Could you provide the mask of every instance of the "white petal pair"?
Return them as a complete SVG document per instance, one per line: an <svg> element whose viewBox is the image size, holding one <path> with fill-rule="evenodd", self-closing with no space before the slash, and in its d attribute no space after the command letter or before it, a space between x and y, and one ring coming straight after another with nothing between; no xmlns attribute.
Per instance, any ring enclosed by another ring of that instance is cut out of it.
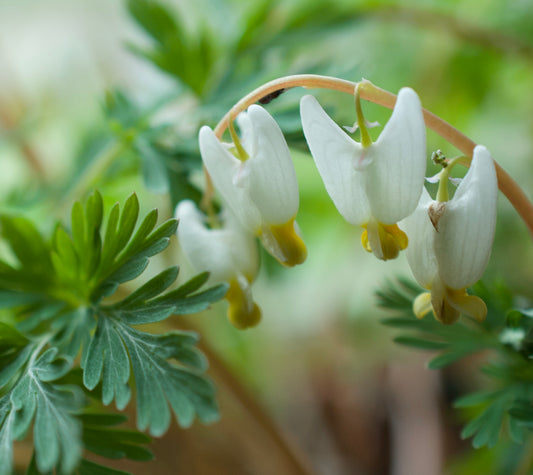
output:
<svg viewBox="0 0 533 475"><path fill-rule="evenodd" d="M257 105L252 105L246 113L241 113L237 119L242 135L242 145L249 158L244 160L238 158L231 152L235 145L221 143L210 128L205 126L200 130L199 139L202 158L216 188L243 225L253 233L260 237L265 248L284 265L291 266L301 263L305 260L307 252L304 244L300 237L295 219L299 205L299 196L297 179L289 150L279 126L266 110Z"/></svg>
<svg viewBox="0 0 533 475"><path fill-rule="evenodd" d="M414 276L421 286L432 292L419 296L415 302L415 313L420 318L432 309L437 319L444 323L454 323L459 317L461 312L482 321L485 317L487 310L483 300L466 294L466 288L472 285L480 279L486 267L489 258L493 240L496 220L496 204L498 189L496 174L493 161L488 150L482 146L477 146L474 151L470 169L459 185L453 198L447 202L433 201L425 190L414 213L402 222L410 241L407 257Z"/></svg>
<svg viewBox="0 0 533 475"><path fill-rule="evenodd" d="M301 115L304 134L327 191L341 214L348 222L366 227L362 237L364 246L379 258L384 260L396 257L399 251L407 246L407 238L395 224L413 212L418 202L423 186L426 167L426 142L425 125L419 98L412 89L404 88L400 91L391 117L376 142L366 147L350 138L325 112L313 96L303 96L301 103Z"/></svg>
<svg viewBox="0 0 533 475"><path fill-rule="evenodd" d="M258 253L255 236L241 226L234 216L226 210L222 228L210 229L206 227L204 215L197 209L195 204L189 200L181 201L176 210L176 218L180 221L177 232L180 245L185 255L196 272L209 271L211 283L228 282L230 286L225 298L229 301L228 317L233 325L241 329L254 326L258 323L261 317L261 312L253 300L250 287L258 272Z"/></svg>

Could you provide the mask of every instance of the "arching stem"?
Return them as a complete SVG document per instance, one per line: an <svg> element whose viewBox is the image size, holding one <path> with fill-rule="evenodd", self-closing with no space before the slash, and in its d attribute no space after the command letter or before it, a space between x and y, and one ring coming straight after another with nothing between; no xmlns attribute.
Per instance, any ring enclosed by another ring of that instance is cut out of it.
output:
<svg viewBox="0 0 533 475"><path fill-rule="evenodd" d="M276 92L296 87L303 87L309 89L327 89L347 93L353 95L357 86L361 98L370 102L392 109L396 101L396 95L380 88L365 79L358 83L331 77L307 74L309 75L296 75L279 78L264 84L238 101L222 119L214 129L216 136L220 139L225 131L229 120L233 120L239 113L245 110L251 105ZM533 238L533 205L524 192L515 181L498 163L494 161L498 179L499 188L519 214ZM467 156L472 157L476 143L433 113L423 109L426 126L435 132ZM213 193L212 184L208 179L204 200L204 205L206 205Z"/></svg>

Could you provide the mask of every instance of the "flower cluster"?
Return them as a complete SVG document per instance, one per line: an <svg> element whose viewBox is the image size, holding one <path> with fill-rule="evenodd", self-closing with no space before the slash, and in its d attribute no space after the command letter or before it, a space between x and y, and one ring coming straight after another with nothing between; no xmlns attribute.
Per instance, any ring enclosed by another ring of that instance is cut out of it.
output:
<svg viewBox="0 0 533 475"><path fill-rule="evenodd" d="M426 136L424 118L419 98L412 89L403 88L399 94L391 117L375 143L370 138L356 91L357 122L352 131L360 130L362 142L357 142L328 116L313 96L304 96L301 101L301 116L304 135L327 191L341 215L350 223L364 228L361 239L364 248L382 260L397 258L400 251L407 248L407 258L416 279L429 292L421 294L414 303L415 315L420 318L431 310L439 321L447 324L455 322L461 313L482 320L486 314L486 307L481 299L467 294L466 289L480 278L487 264L495 228L497 183L493 161L487 149L481 146L475 148L470 169L449 201L447 191L449 171L456 162L444 160L437 199L433 201L424 187L426 168ZM237 135L230 121L229 128L234 142L227 144L221 142L212 129L204 125L199 134L200 150L205 167L222 199L223 218L215 218L218 226L207 228L204 217L192 202L181 202L176 213L181 222L178 233L182 247L196 270L210 270L212 280L228 282L229 319L237 328L245 328L258 324L261 312L251 297L250 286L258 272L258 258L255 237L259 238L265 249L287 268L302 263L307 253L295 219L299 204L298 183L288 147L279 126L263 107L253 105L236 118L242 137Z"/></svg>

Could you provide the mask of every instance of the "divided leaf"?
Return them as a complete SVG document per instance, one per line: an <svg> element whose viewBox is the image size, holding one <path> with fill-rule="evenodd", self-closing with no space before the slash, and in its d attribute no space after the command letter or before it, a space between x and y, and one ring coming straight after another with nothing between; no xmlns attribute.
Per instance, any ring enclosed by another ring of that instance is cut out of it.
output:
<svg viewBox="0 0 533 475"><path fill-rule="evenodd" d="M209 421L218 417L212 384L201 373L206 367L205 358L195 347L198 338L193 333L176 331L160 335L146 334L129 325L155 322L166 318L173 313L183 314L197 312L206 308L213 302L223 297L227 289L226 285L220 285L202 292L193 293L206 281L204 275L195 278L180 287L161 296L157 296L177 278L177 268L170 268L156 276L125 299L113 305L99 307L97 328L83 360L85 387L92 389L102 382L102 400L106 405L115 400L118 409L123 409L127 404L131 395L129 384L131 366L137 392L138 427L142 430L148 428L153 435L162 435L166 430L170 422L169 404L181 425L189 427L196 413L202 421ZM167 359L176 359L180 364L169 363Z"/></svg>
<svg viewBox="0 0 533 475"><path fill-rule="evenodd" d="M83 439L85 448L94 453L101 456L112 459L117 459L126 458L138 461L147 461L153 459L153 453L145 446L151 442L151 438L143 433L132 430L113 428L127 420L126 416L115 414L102 414L89 413L82 414L79 418L83 424Z"/></svg>
<svg viewBox="0 0 533 475"><path fill-rule="evenodd" d="M33 421L33 436L36 465L39 471L45 473L57 469L59 473L70 474L78 464L82 449L81 442L81 426L74 414L82 407L83 399L78 388L52 383L66 374L72 365L71 359L58 355L56 349L51 348L38 357L33 354L23 374L11 391L0 400L0 468L0 473L10 473L12 445L13 441L24 437Z"/></svg>

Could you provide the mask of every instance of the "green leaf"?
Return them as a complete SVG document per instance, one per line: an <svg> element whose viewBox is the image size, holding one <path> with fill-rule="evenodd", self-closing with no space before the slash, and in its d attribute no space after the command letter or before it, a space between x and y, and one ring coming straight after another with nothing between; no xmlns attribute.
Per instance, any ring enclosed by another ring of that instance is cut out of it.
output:
<svg viewBox="0 0 533 475"><path fill-rule="evenodd" d="M40 472L48 472L60 466L60 473L71 473L78 463L81 453L81 426L79 422L72 414L81 408L82 400L78 388L53 384L52 381L65 375L72 363L70 358L59 355L56 349L51 348L35 359L18 382L11 392L10 398L12 405L12 411L15 415L12 426L12 435L16 438L23 437L32 421L34 426L33 435L37 467Z"/></svg>
<svg viewBox="0 0 533 475"><path fill-rule="evenodd" d="M420 324L418 320L413 316L413 318L394 317L382 319L381 322L383 324L391 327L404 328L411 328L416 329L420 328Z"/></svg>
<svg viewBox="0 0 533 475"><path fill-rule="evenodd" d="M165 433L170 423L170 414L166 403L170 405L179 423L184 427L188 427L192 424L195 412L203 422L208 423L218 419L218 412L214 399L214 388L210 382L198 374L181 367L169 363L161 357L161 350L156 346L158 338L129 329L126 344L131 355L132 365L135 376L137 395L137 425L140 430L149 429L151 434L158 436Z"/></svg>
<svg viewBox="0 0 533 475"><path fill-rule="evenodd" d="M75 473L78 475L132 475L128 472L110 468L85 459L82 459Z"/></svg>
<svg viewBox="0 0 533 475"><path fill-rule="evenodd" d="M6 308L17 307L21 305L29 304L41 300L42 297L36 294L25 292L21 292L13 290L0 290L0 308Z"/></svg>
<svg viewBox="0 0 533 475"><path fill-rule="evenodd" d="M509 409L509 415L514 419L520 423L529 427L533 429L533 407L529 401L515 401L514 405Z"/></svg>
<svg viewBox="0 0 533 475"><path fill-rule="evenodd" d="M499 393L492 391L480 391L463 396L454 402L454 407L458 408L462 408L476 406L490 401L497 397Z"/></svg>
<svg viewBox="0 0 533 475"><path fill-rule="evenodd" d="M4 238L9 244L20 264L25 267L32 268L46 266L49 261L49 249L40 234L29 220L21 217L13 217L1 216L0 221L2 228L2 234Z"/></svg>
<svg viewBox="0 0 533 475"><path fill-rule="evenodd" d="M176 279L178 275L178 267L174 266L167 269L156 276L147 282L132 293L128 297L121 301L120 307L125 308L133 306L140 303L143 303L148 300L159 295L171 285Z"/></svg>
<svg viewBox="0 0 533 475"><path fill-rule="evenodd" d="M447 348L450 346L448 342L429 340L408 336L405 335L394 338L394 342L404 345L420 349L431 350L437 350Z"/></svg>
<svg viewBox="0 0 533 475"><path fill-rule="evenodd" d="M2 236L18 262L12 265L0 261L0 287L2 292L6 292L3 296L7 299L10 306L21 304L26 299L19 296L21 292L30 294L29 299L34 300L36 295L46 293L54 282L52 264L50 258L50 248L30 221L21 217L0 216L0 222ZM4 302L1 306L8 306ZM10 302L15 297L15 301ZM20 297L23 301L18 301Z"/></svg>
<svg viewBox="0 0 533 475"><path fill-rule="evenodd" d="M202 95L215 63L217 46L215 38L201 25L190 34L184 29L178 20L178 16L170 12L164 3L154 0L128 0L128 11L137 22L153 40L152 48L142 48L130 45L130 50L150 61L159 68L172 75L181 82L186 85L198 96Z"/></svg>
<svg viewBox="0 0 533 475"><path fill-rule="evenodd" d="M15 416L15 412L11 410L11 402L8 394L5 396L0 398L0 475L10 475L12 472L13 443L14 437L13 429Z"/></svg>
<svg viewBox="0 0 533 475"><path fill-rule="evenodd" d="M461 350L455 351L450 351L443 353L436 357L431 360L428 364L428 369L441 369L461 359L478 350L478 348L472 348L470 349L466 348Z"/></svg>
<svg viewBox="0 0 533 475"><path fill-rule="evenodd" d="M139 138L135 143L137 151L141 159L141 165L143 178L147 189L155 193L159 193L160 194L169 192L169 180L165 161L165 157L161 154L146 140Z"/></svg>
<svg viewBox="0 0 533 475"><path fill-rule="evenodd" d="M129 402L130 392L128 384L131 362L138 388L138 394L146 394L139 391L139 378L148 379L143 361L153 359L152 364L167 368L170 372L175 373L179 370L163 361L173 357L183 364L197 370L204 370L206 365L203 357L193 346L197 340L191 334L175 332L157 336L146 334L133 329L128 325L156 322L168 317L171 313L191 313L203 310L226 293L227 285L221 285L189 296L189 292L194 291L205 281L206 275L200 275L177 289L159 297L157 295L168 287L177 277L178 268L169 268L153 278L128 297L116 304L98 309L98 322L96 331L83 358L84 384L89 390L94 388L102 380L102 400L106 405L115 400L117 407L122 410ZM158 423L152 428L153 434L166 429L170 418L166 417L165 423ZM177 417L189 424L189 415L184 416L176 413ZM198 380L197 375L190 375L191 380ZM139 360L139 351L146 356ZM164 379L165 375L162 371L159 377ZM202 387L199 382L195 387ZM140 401L137 406L143 406ZM158 387L156 382L154 388Z"/></svg>
<svg viewBox="0 0 533 475"><path fill-rule="evenodd" d="M508 426L509 434L512 440L517 444L523 444L526 439L528 432L527 428L521 423L517 420L512 417L508 417Z"/></svg>
<svg viewBox="0 0 533 475"><path fill-rule="evenodd" d="M29 341L28 339L13 327L5 323L0 322L0 356L4 355L8 353L12 350L26 346Z"/></svg>
<svg viewBox="0 0 533 475"><path fill-rule="evenodd" d="M92 333L96 325L92 310L84 307L79 307L70 311L64 311L56 315L51 328L56 332L51 342L62 354L74 358L78 355L81 346L86 349Z"/></svg>
<svg viewBox="0 0 533 475"><path fill-rule="evenodd" d="M462 438L473 437L472 444L474 448L479 448L485 446L494 447L497 443L506 411L509 403L508 396L505 392L497 396L484 411L465 426L461 433Z"/></svg>
<svg viewBox="0 0 533 475"><path fill-rule="evenodd" d="M99 455L107 458L116 459L126 458L139 461L147 461L153 459L153 455L151 451L144 446L151 443L151 437L137 431L111 428L125 421L126 417L113 414L82 414L80 418L83 424L83 438L85 447L92 452Z"/></svg>
<svg viewBox="0 0 533 475"><path fill-rule="evenodd" d="M412 303L414 299L422 290L418 285L411 280L401 277L395 282L386 282L376 293L379 306L385 308L410 316L413 316Z"/></svg>
<svg viewBox="0 0 533 475"><path fill-rule="evenodd" d="M117 233L109 226L103 243L106 267L101 266L95 279L98 283L91 299L93 302L97 302L103 297L111 294L116 288L121 283L134 279L144 271L148 263L148 258L160 252L166 248L169 242L169 237L175 234L177 224L176 220L169 220L154 230L157 219L157 211L153 210L148 214L138 228L132 238L131 235L138 211L138 204L137 199L134 194L128 201L122 214L119 229ZM120 227L124 225L124 232Z"/></svg>
<svg viewBox="0 0 533 475"><path fill-rule="evenodd" d="M182 426L190 426L195 415L207 422L215 419L217 415L213 387L204 377L185 366L178 366L165 361L169 358L180 359L180 364L202 369L206 366L203 358L193 346L196 340L191 334L182 334L175 332L164 335L152 335L141 332L131 327L113 313L100 313L98 320L98 327L84 361L84 383L91 389L102 379L103 400L105 404L110 403L116 393L117 406L125 401L117 399L126 391L130 365L133 370L137 391L138 429L143 430L148 427L153 435L162 435L166 430L170 422L169 403Z"/></svg>
<svg viewBox="0 0 533 475"><path fill-rule="evenodd" d="M164 6L155 1L137 0L128 0L128 10L133 17L146 32L154 39L161 44L165 44L168 38L177 34L180 30L176 21Z"/></svg>
<svg viewBox="0 0 533 475"><path fill-rule="evenodd" d="M0 395L2 390L14 376L18 373L28 360L33 350L34 346L30 343L28 339L11 326L0 322Z"/></svg>
<svg viewBox="0 0 533 475"><path fill-rule="evenodd" d="M128 355L121 337L121 332L117 330L114 320L104 317L98 319L98 324L95 335L90 342L82 364L84 385L91 390L95 388L102 378L102 399L104 404L108 406L114 399L119 410L124 409L130 400L131 392L127 383L130 375L130 365Z"/></svg>

